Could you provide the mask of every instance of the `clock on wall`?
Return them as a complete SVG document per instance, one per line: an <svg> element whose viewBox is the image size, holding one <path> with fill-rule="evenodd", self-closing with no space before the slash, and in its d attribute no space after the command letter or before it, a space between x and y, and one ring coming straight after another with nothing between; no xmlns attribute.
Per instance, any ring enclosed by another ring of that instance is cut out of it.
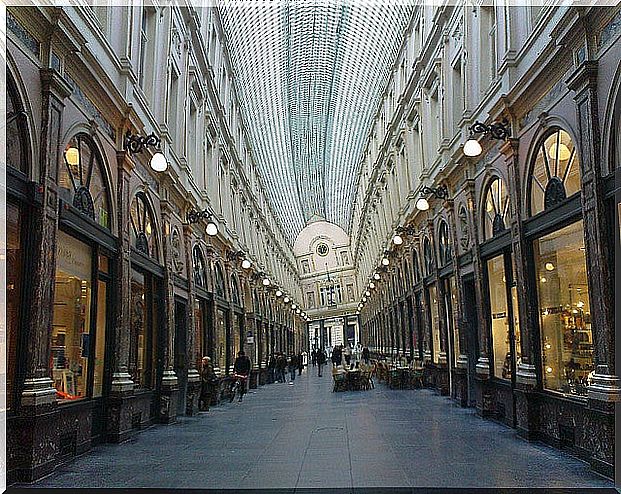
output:
<svg viewBox="0 0 621 494"><path fill-rule="evenodd" d="M329 248L325 243L321 243L317 246L316 251L320 256L326 257L329 252Z"/></svg>

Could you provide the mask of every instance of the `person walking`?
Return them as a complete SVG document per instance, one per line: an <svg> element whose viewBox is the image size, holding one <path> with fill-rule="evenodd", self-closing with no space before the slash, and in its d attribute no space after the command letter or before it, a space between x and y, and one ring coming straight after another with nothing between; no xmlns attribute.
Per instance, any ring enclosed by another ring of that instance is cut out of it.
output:
<svg viewBox="0 0 621 494"><path fill-rule="evenodd" d="M365 346L362 350L362 358L367 366L368 364L369 366L370 356L370 352L368 348L368 347Z"/></svg>
<svg viewBox="0 0 621 494"><path fill-rule="evenodd" d="M322 377L322 368L325 363L326 363L327 357L322 347L317 353L316 360L317 358L318 376L318 377Z"/></svg>
<svg viewBox="0 0 621 494"><path fill-rule="evenodd" d="M286 375L287 360L285 355L279 352L277 359L276 365L277 373L277 381L281 383L286 383L286 378L285 373Z"/></svg>
<svg viewBox="0 0 621 494"><path fill-rule="evenodd" d="M297 359L298 367L297 365L298 371L298 375L301 375L304 367L304 360L303 355L301 352L297 355Z"/></svg>
<svg viewBox="0 0 621 494"><path fill-rule="evenodd" d="M289 361L289 365L288 368L290 375L289 385L293 385L295 380L297 368L298 366L298 358L295 354L291 354Z"/></svg>
<svg viewBox="0 0 621 494"><path fill-rule="evenodd" d="M276 360L274 354L272 354L269 359L268 364L268 383L271 383L270 384L275 382L275 378Z"/></svg>
<svg viewBox="0 0 621 494"><path fill-rule="evenodd" d="M346 345L344 350L343 353L345 360L346 366L349 367L351 363L351 349L349 345L350 344Z"/></svg>
<svg viewBox="0 0 621 494"><path fill-rule="evenodd" d="M315 367L317 360L317 351L314 347L311 353L311 362L313 367Z"/></svg>
<svg viewBox="0 0 621 494"><path fill-rule="evenodd" d="M210 357L204 356L201 362L202 366L201 371L201 389L199 399L199 411L208 411L216 384L218 379L215 373Z"/></svg>

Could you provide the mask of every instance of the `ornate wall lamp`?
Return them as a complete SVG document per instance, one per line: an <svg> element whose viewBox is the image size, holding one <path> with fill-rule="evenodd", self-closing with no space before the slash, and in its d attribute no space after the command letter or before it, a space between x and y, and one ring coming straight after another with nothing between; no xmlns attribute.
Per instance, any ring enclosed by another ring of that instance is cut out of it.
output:
<svg viewBox="0 0 621 494"><path fill-rule="evenodd" d="M168 164L166 158L160 150L161 143L161 139L153 133L147 136L135 135L127 132L125 136L124 145L124 149L132 155L142 153L146 148L151 147L157 148L151 159L150 165L153 170L159 172L164 172L168 168Z"/></svg>
<svg viewBox="0 0 621 494"><path fill-rule="evenodd" d="M198 211L191 209L187 214L187 220L189 224L198 223L202 219L206 219L207 221L206 233L211 236L214 236L218 234L218 230L217 226L213 220L212 214L206 209Z"/></svg>
<svg viewBox="0 0 621 494"><path fill-rule="evenodd" d="M422 190L422 195L419 199L416 204L416 208L421 211L426 211L430 208L429 203L425 196L431 194L435 197L442 200L448 199L449 195L448 189L446 185L442 184L435 188L424 186Z"/></svg>
<svg viewBox="0 0 621 494"><path fill-rule="evenodd" d="M252 265L251 261L247 258L245 252L241 250L233 252L229 252L227 255L228 260L232 261L241 260L241 267L246 270L250 269Z"/></svg>
<svg viewBox="0 0 621 494"><path fill-rule="evenodd" d="M405 226L397 228L396 233L392 240L393 244L397 246L402 245L404 240L403 241L403 236L415 235L416 229L412 226Z"/></svg>
<svg viewBox="0 0 621 494"><path fill-rule="evenodd" d="M502 119L504 120L487 125L477 121L469 128L470 133L470 137L463 146L463 151L466 156L473 157L479 156L482 152L482 148L480 143L475 137L476 134L488 135L492 138L498 140L505 140L508 138L510 131L508 119Z"/></svg>

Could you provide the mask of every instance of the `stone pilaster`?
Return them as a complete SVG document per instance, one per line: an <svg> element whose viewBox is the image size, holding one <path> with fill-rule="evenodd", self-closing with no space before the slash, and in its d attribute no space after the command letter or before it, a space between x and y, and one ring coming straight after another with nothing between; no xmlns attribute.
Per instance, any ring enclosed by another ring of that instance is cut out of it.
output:
<svg viewBox="0 0 621 494"><path fill-rule="evenodd" d="M612 403L621 401L621 383L615 371L614 320L614 250L608 237L609 228L602 173L601 150L601 138L599 126L597 88L598 67L596 61L586 61L577 68L567 81L568 86L573 92L579 129L577 146L580 152L581 184L581 192L585 237L587 273L591 300L597 302L591 305L592 328L594 341L595 373L591 384L588 389L590 405L613 411Z"/></svg>
<svg viewBox="0 0 621 494"><path fill-rule="evenodd" d="M162 228L161 234L164 258L164 297L165 305L161 341L163 342L162 353L163 370L161 378L160 389L158 421L165 423L175 422L176 417L178 393L178 380L173 368L174 362L174 348L175 314L172 247L170 236L170 222L172 210L171 205L167 200L161 200Z"/></svg>
<svg viewBox="0 0 621 494"><path fill-rule="evenodd" d="M130 189L130 178L134 165L128 153L121 151L117 153L117 168L118 172L117 191L117 217L119 228L119 251L115 260L115 269L116 275L113 281L114 298L116 301L113 314L114 322L114 352L112 356L112 365L113 369L111 389L108 399L107 416L107 439L112 442L121 442L129 436L131 429L131 400L134 393L134 383L128 371L130 350L131 299L130 222L129 218L131 202Z"/></svg>
<svg viewBox="0 0 621 494"><path fill-rule="evenodd" d="M198 412L198 408L200 392L200 375L197 366L199 357L199 350L197 347L198 338L196 332L196 326L194 306L196 302L193 258L192 251L192 245L193 231L192 226L188 224L184 224L183 231L185 254L188 270L187 282L188 296L187 327L188 332L187 337L188 372L187 377L186 410L187 415L194 415Z"/></svg>

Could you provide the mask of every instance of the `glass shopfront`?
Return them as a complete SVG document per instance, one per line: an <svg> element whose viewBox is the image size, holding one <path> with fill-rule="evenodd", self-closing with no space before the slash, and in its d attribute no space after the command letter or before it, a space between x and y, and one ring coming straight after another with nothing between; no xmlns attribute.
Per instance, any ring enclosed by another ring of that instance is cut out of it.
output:
<svg viewBox="0 0 621 494"><path fill-rule="evenodd" d="M6 340L7 376L6 385L7 409L11 410L17 392L16 388L18 344L20 332L22 301L23 264L24 256L22 232L23 218L21 208L8 201L6 208L6 237L7 247L6 270L6 305L7 329Z"/></svg>
<svg viewBox="0 0 621 494"><path fill-rule="evenodd" d="M491 326L493 358L493 375L498 378L507 379L511 379L511 342L509 309L507 299L505 267L504 264L504 256L502 254L487 261L488 286L489 292Z"/></svg>
<svg viewBox="0 0 621 494"><path fill-rule="evenodd" d="M89 396L97 397L102 395L103 389L106 328L107 284L105 279L97 280L95 297L93 294L93 251L91 247L60 230L57 236L57 255L51 349L51 363L52 377L60 401L83 399ZM101 256L102 269L107 269L106 258ZM90 373L92 373L93 386L89 389Z"/></svg>
<svg viewBox="0 0 621 494"><path fill-rule="evenodd" d="M579 221L533 241L541 333L543 379L545 389L573 395L586 396L589 382L594 371L593 344L584 242L583 222Z"/></svg>
<svg viewBox="0 0 621 494"><path fill-rule="evenodd" d="M437 298L437 290L435 284L428 287L428 320L430 324L431 347L432 353L432 358L434 363L438 363L439 359L439 354L441 350L440 341L439 316L439 306Z"/></svg>
<svg viewBox="0 0 621 494"><path fill-rule="evenodd" d="M137 388L154 389L156 378L156 370L154 362L157 351L157 329L158 323L156 298L156 284L151 274L133 269L131 283L131 337L129 373Z"/></svg>
<svg viewBox="0 0 621 494"><path fill-rule="evenodd" d="M215 337L214 342L214 367L220 368L221 370L226 369L226 354L227 348L226 341L227 316L225 311L217 307L216 312Z"/></svg>
<svg viewBox="0 0 621 494"><path fill-rule="evenodd" d="M242 323L241 318L244 316L241 314L237 314L237 313L233 315L233 319L232 338L231 337L232 345L232 356L233 358L232 363L236 357L238 352L242 349L241 342L241 333Z"/></svg>
<svg viewBox="0 0 621 494"><path fill-rule="evenodd" d="M457 302L457 289L455 277L452 276L444 280L445 319L448 330L448 334L452 336L451 345L452 343L453 365L455 365L460 354L459 331L457 314L459 309Z"/></svg>

